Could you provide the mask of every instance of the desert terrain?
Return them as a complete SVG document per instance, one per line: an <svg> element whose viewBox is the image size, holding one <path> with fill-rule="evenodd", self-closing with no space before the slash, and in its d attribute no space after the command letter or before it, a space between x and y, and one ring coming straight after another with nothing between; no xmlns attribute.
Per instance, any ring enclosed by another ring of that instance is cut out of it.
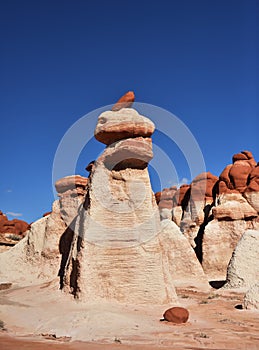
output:
<svg viewBox="0 0 259 350"><path fill-rule="evenodd" d="M57 349L78 350L85 349L89 350L138 349L242 349L255 350L259 348L259 315L256 311L242 309L243 298L244 294L239 290L219 290L211 288L209 292L200 292L191 287L177 288L179 300L178 304L188 309L190 313L189 321L184 324L175 324L160 320L165 310L165 305L143 306L114 303L96 304L85 304L68 300L63 300L62 292L54 291L55 282L52 281L50 293L50 283L38 286L17 288L1 291L0 297L1 311L1 320L5 323L1 332L1 350L14 350L18 349L31 350Z"/></svg>

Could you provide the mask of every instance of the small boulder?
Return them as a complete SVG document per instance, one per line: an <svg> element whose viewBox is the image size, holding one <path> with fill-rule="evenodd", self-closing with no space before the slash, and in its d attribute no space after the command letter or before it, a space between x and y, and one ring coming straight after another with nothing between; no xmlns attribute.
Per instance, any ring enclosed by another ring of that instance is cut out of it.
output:
<svg viewBox="0 0 259 350"><path fill-rule="evenodd" d="M163 313L164 320L165 320L169 322L180 324L181 323L186 323L189 317L189 311L186 309L182 307L173 307L165 311L164 315Z"/></svg>

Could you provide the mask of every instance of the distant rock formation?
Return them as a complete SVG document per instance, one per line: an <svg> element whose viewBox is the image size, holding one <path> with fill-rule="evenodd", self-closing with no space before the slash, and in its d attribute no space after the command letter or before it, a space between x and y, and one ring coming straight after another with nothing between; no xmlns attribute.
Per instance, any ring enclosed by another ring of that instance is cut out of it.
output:
<svg viewBox="0 0 259 350"><path fill-rule="evenodd" d="M5 216L1 210L0 212L0 245L8 246L12 246L16 244L25 236L26 232L30 227L30 225L26 222L22 220L16 219L9 220L6 215Z"/></svg>
<svg viewBox="0 0 259 350"><path fill-rule="evenodd" d="M161 211L165 208L170 210L172 219L180 228L194 249L200 261L207 276L211 280L224 280L226 277L227 267L233 252L239 240L247 229L259 228L259 167L250 151L244 151L233 156L233 164L228 165L222 172L219 177L215 176L209 172L200 174L194 179L190 185L183 185L178 189L173 188L164 190L156 195L158 205Z"/></svg>
<svg viewBox="0 0 259 350"><path fill-rule="evenodd" d="M48 281L60 275L60 279L62 279L62 272L65 258L69 252L70 243L73 236L74 219L77 216L78 210L84 199L88 179L78 175L74 175L63 178L57 181L55 185L60 199L53 202L51 212L44 214L44 217L31 224L24 239L19 242L14 248L0 254L0 266L3 268L0 274L0 278L9 280L12 282L24 285L41 281Z"/></svg>

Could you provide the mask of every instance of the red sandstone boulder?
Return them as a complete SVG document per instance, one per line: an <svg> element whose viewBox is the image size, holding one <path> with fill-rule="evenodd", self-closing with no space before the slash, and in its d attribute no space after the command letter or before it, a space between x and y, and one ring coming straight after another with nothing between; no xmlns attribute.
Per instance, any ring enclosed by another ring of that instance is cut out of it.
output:
<svg viewBox="0 0 259 350"><path fill-rule="evenodd" d="M130 91L128 92L120 98L112 108L112 111L118 111L123 108L130 108L134 102L135 100L135 96L133 91Z"/></svg>
<svg viewBox="0 0 259 350"><path fill-rule="evenodd" d="M238 191L238 192L243 193L245 192L247 185L249 181L249 176L251 172L256 165L256 162L251 152L249 151L243 151L240 153L235 154L232 158L233 162L234 163L229 165L224 169L219 178L219 182L218 191L219 194L226 193L230 193ZM224 181L225 185L221 182Z"/></svg>
<svg viewBox="0 0 259 350"><path fill-rule="evenodd" d="M221 182L221 181L225 183L226 187L222 185L222 190L225 192L219 192L221 193L225 193L227 192L226 188L231 190L234 189L232 184L231 183L229 176L229 172L232 167L232 164L230 164L226 166L222 172L219 177L219 181Z"/></svg>
<svg viewBox="0 0 259 350"><path fill-rule="evenodd" d="M218 184L218 189L217 193L219 194L232 193L239 193L238 191L233 189L229 189L225 181L220 180Z"/></svg>
<svg viewBox="0 0 259 350"><path fill-rule="evenodd" d="M259 165L257 165L250 173L248 179L248 185L246 189L246 192L253 192L251 191L259 192Z"/></svg>
<svg viewBox="0 0 259 350"><path fill-rule="evenodd" d="M251 206L259 213L259 165L257 165L251 172L249 175L248 180L248 185L244 193L243 194L246 199Z"/></svg>
<svg viewBox="0 0 259 350"><path fill-rule="evenodd" d="M235 154L232 158L233 164L237 161L242 160L246 160L252 167L256 166L256 162L251 152L249 151L242 151L241 153Z"/></svg>
<svg viewBox="0 0 259 350"><path fill-rule="evenodd" d="M189 311L186 309L182 307L174 307L165 311L165 312L163 315L164 319L169 322L177 323L178 324L182 323L186 323L189 317Z"/></svg>
<svg viewBox="0 0 259 350"><path fill-rule="evenodd" d="M248 177L252 169L250 163L245 160L237 160L230 169L229 172L229 177L232 184L234 188L235 189L242 193L244 192L247 186Z"/></svg>

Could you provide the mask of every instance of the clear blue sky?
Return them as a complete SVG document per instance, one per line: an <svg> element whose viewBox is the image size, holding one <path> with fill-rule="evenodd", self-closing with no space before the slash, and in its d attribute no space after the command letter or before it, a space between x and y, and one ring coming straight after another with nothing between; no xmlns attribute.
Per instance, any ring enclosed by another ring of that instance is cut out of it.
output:
<svg viewBox="0 0 259 350"><path fill-rule="evenodd" d="M21 218L30 222L40 217L45 212L50 210L54 197L52 191L52 163L58 144L69 127L85 114L99 107L113 103L126 91L134 89L137 101L153 104L171 111L184 122L194 135L202 151L208 170L217 175L230 162L233 154L245 149L251 150L258 162L259 158L258 139L258 4L257 0L200 0L120 1L56 0L32 1L7 0L0 3L0 100L1 136L0 209L5 212L22 214ZM83 167L101 151L102 145L92 141L78 164L77 172L86 175ZM175 159L174 163L180 178L189 176ZM173 159L175 150L172 146L172 151L167 149ZM154 191L160 187L153 181ZM168 184L172 175L168 174Z"/></svg>

